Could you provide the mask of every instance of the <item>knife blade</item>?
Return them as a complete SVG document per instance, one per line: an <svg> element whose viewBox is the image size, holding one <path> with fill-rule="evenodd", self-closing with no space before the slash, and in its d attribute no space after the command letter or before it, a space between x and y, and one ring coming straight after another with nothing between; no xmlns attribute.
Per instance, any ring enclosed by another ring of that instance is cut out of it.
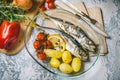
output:
<svg viewBox="0 0 120 80"><path fill-rule="evenodd" d="M79 10L72 4L68 1L66 0L62 0L62 2L60 1L55 1L55 4L61 8L68 11L72 13L76 16L82 19L88 23L96 32L106 37L110 37L109 36L105 31L100 29L99 27L100 27L103 25L99 23L95 20L91 18L86 14L83 12ZM86 20L86 18L87 18L87 19Z"/></svg>

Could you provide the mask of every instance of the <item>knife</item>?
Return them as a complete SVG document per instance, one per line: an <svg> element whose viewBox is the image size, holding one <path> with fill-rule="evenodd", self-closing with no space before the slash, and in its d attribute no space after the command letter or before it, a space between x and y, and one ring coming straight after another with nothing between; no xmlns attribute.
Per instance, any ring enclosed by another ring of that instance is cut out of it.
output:
<svg viewBox="0 0 120 80"><path fill-rule="evenodd" d="M55 1L55 3L58 6L63 9L68 11L74 14L76 16L83 20L83 21L86 21L98 33L106 37L109 37L109 35L106 32L102 30L99 27L101 27L103 25L97 22L95 19L90 18L88 15L83 12L79 10L72 4L69 1L66 0L62 0L62 2L61 1ZM88 18L86 19L86 18ZM87 20L87 19L89 19Z"/></svg>

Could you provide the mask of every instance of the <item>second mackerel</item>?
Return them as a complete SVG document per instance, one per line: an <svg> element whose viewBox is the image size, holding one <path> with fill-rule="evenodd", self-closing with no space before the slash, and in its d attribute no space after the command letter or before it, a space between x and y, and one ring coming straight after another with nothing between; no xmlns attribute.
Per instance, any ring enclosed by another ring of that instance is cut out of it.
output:
<svg viewBox="0 0 120 80"><path fill-rule="evenodd" d="M88 51L93 54L95 54L97 50L97 47L92 40L89 39L89 38L85 33L80 27L76 26L73 24L69 22L60 20L56 18L55 19L48 16L47 19L51 19L50 20L54 22L52 23L55 23L58 29L59 28L61 30L62 30L67 33L73 37L77 40L84 50Z"/></svg>

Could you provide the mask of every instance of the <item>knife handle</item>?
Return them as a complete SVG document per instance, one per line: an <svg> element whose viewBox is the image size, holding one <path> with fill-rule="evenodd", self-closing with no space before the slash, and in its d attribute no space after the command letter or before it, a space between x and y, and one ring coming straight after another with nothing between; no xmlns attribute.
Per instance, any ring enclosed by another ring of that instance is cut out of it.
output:
<svg viewBox="0 0 120 80"><path fill-rule="evenodd" d="M93 19L82 11L78 9L72 4L67 0L62 0L64 3L72 9L74 9L75 12L81 16L86 17L84 18L89 19L92 24L95 24L97 21L94 19Z"/></svg>

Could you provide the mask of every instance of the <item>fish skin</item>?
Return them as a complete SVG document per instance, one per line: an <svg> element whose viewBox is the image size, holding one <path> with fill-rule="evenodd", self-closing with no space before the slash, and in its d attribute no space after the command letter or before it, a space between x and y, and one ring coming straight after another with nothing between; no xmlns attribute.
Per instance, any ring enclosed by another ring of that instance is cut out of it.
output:
<svg viewBox="0 0 120 80"><path fill-rule="evenodd" d="M82 29L79 28L81 27L76 26L69 22L64 21L66 22L59 20L54 19L52 18L48 18L53 21L60 30L62 30L67 33L73 37L77 40L84 50L96 53L96 48L97 50L96 46L97 47L92 40L89 39Z"/></svg>

